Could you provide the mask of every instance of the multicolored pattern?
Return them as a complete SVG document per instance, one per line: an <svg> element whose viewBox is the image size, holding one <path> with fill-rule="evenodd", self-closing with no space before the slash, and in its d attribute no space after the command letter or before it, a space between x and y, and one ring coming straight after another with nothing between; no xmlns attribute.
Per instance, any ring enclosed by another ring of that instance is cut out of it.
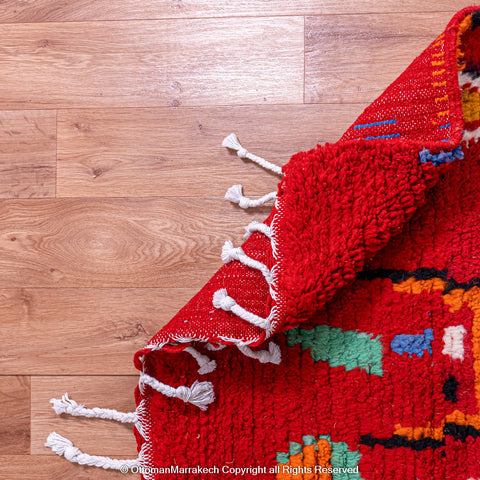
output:
<svg viewBox="0 0 480 480"><path fill-rule="evenodd" d="M340 141L355 140L401 138L407 141L418 141L420 135L424 142L448 142L455 141L455 130L459 128L453 125L450 116L450 105L459 94L451 90L452 78L452 72L456 72L455 58L451 59L445 53L457 43L457 37L445 37L445 33L436 38L422 55L418 57L406 71L374 102L370 105L343 136ZM407 102L411 95L415 93L415 101ZM425 85L430 88L418 88Z"/></svg>
<svg viewBox="0 0 480 480"><path fill-rule="evenodd" d="M474 130L480 126L480 97L479 88L477 85L473 85L469 82L462 85L462 105L463 113L465 120L465 129L470 131ZM471 79L473 82L474 78Z"/></svg>
<svg viewBox="0 0 480 480"><path fill-rule="evenodd" d="M206 412L148 386L136 390L136 402L143 407L140 425L135 431L144 464L149 467L200 466L221 468L218 478L238 478L233 469L245 469L240 477L250 480L338 479L467 480L480 478L480 195L480 142L480 15L474 6L457 14L447 27L402 75L365 111L338 142L295 154L284 169L274 208L265 223L265 233L253 233L242 247L244 253L263 264L272 275L270 285L262 272L231 260L207 284L136 356L136 366L146 374L172 387L191 385L199 378L198 362L184 351L187 344L216 362L218 368L200 377L215 387L215 399ZM213 306L211 297L220 289L226 289L239 305L260 319L272 319L267 329L251 324L230 310ZM280 364L269 363L265 340L276 342L283 358ZM143 474L145 480L183 478L148 471ZM194 480L212 480L212 474L198 474Z"/></svg>
<svg viewBox="0 0 480 480"><path fill-rule="evenodd" d="M386 424L381 425L381 432L360 435L358 443L364 453L372 455L374 450L410 450L423 453L427 457L447 458L447 448L457 445L455 450L463 445L478 448L477 440L480 436L480 298L479 278L460 285L452 279L447 279L446 272L438 272L433 269L420 269L414 272L393 270L367 271L361 276L372 281L384 278L391 282L392 291L404 295L420 295L428 310L428 321L435 323L434 328L426 328L419 335L395 334L389 345L383 344L383 363L387 372L382 392L386 392L395 385L398 392L405 391L400 384L406 382L409 389L423 378L433 390L423 397L419 388L412 388L411 392L416 400L412 406L425 413L424 418L396 423L395 413L390 410L396 407L390 396L378 405L377 412L390 419L391 434L385 435L388 428ZM318 438L309 436L303 438L303 445L291 441L289 452L276 454L280 470L277 476L277 480L365 478L359 474L346 473L341 469L358 465L363 466L358 449L341 442L332 443L330 437L321 434ZM302 348L316 344L316 339L325 340L317 325L310 330L287 332L287 345L292 346L298 344L298 338L307 339ZM448 313L439 321L440 308L436 311L428 297L439 291L443 305L448 306ZM454 315L466 307L473 315L470 321L459 324L460 319ZM337 342L333 350L342 353L353 348L349 342ZM433 396L442 401L425 408L419 405ZM349 365L330 364L330 368L343 368L345 372L350 371ZM404 340L411 340L401 353L397 350L400 342L405 346ZM429 356L419 366L417 357L422 357L425 350ZM407 402L398 413L404 416L408 411ZM376 351L370 358L370 362L376 364L378 360ZM405 355L401 361L389 352ZM333 465L338 467L334 474L329 470ZM317 358L311 354L314 361L329 361ZM318 439L328 439L328 443L320 443ZM407 381L409 374L417 377ZM446 412L444 416L438 415L442 409ZM322 325L325 332L332 328Z"/></svg>
<svg viewBox="0 0 480 480"><path fill-rule="evenodd" d="M349 449L347 444L343 442L332 442L329 435L320 435L318 438L312 435L307 435L302 438L302 444L294 442L290 442L290 447L288 453L277 453L277 469L276 480L360 480L359 467L359 463L360 455L358 451L353 451Z"/></svg>
<svg viewBox="0 0 480 480"><path fill-rule="evenodd" d="M420 163L432 163L435 167L445 163L449 163L457 159L462 159L464 155L461 147L458 147L453 150L448 152L442 152L435 154L431 154L429 150L425 149L419 152Z"/></svg>
<svg viewBox="0 0 480 480"><path fill-rule="evenodd" d="M354 139L361 140L400 138L409 141L417 141L420 135L424 142L433 141L453 145L458 142L463 128L469 133L479 127L480 109L478 97L478 86L475 80L479 78L480 64L480 29L476 29L480 23L480 15L476 11L465 16L460 22L455 36L447 37L443 34L436 38L424 53L413 62L409 69L374 102L364 112L343 136L341 141ZM457 115L451 116L451 107L455 111L455 104L458 100L458 93L451 87L456 83L452 76L457 72L462 91L461 98L465 123L462 127ZM407 103L404 99L409 97L414 91L416 96L415 101ZM431 161L431 155L422 155L422 161ZM455 50L455 56L451 59L447 54L449 50ZM446 157L442 153L442 162L451 161L452 157ZM419 88L420 85L431 85L431 88ZM475 137L479 136L480 132L476 132ZM433 159L435 165L440 164ZM466 139L472 138L471 134Z"/></svg>

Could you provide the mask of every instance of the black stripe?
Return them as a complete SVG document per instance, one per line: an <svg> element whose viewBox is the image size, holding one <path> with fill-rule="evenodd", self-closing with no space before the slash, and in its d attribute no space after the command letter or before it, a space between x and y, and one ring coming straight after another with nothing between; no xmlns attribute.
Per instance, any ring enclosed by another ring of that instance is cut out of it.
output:
<svg viewBox="0 0 480 480"><path fill-rule="evenodd" d="M395 435L389 438L377 438L369 434L360 437L360 444L368 446L372 448L376 445L381 445L387 449L392 449L400 447L410 448L416 451L420 451L429 448L436 449L445 446L445 440L438 440L431 438L424 438L417 440L409 440L403 436ZM450 436L465 443L468 437L476 438L480 437L480 430L470 425L466 426L453 423L446 423L444 427L444 436Z"/></svg>
<svg viewBox="0 0 480 480"><path fill-rule="evenodd" d="M475 277L467 282L458 282L452 278L448 278L448 269L439 270L431 268L421 268L413 271L386 269L364 270L357 275L358 279L371 280L378 278L389 278L393 283L397 284L407 280L412 277L418 280L426 280L438 278L448 283L442 293L444 295L455 289L459 289L467 291L474 287L480 287L480 277Z"/></svg>
<svg viewBox="0 0 480 480"><path fill-rule="evenodd" d="M444 434L453 436L456 440L460 440L465 443L467 437L471 437L475 438L480 437L480 431L474 427L470 426L458 425L454 423L446 423L444 429Z"/></svg>
<svg viewBox="0 0 480 480"><path fill-rule="evenodd" d="M447 281L447 270L439 270L427 268L422 268L413 271L386 269L364 270L357 275L361 279L372 280L376 278L389 278L394 283L400 283L413 277L417 280L426 280L436 278L440 278L445 281Z"/></svg>
<svg viewBox="0 0 480 480"><path fill-rule="evenodd" d="M477 12L472 13L472 24L471 29L474 30L479 26L480 26L480 13L479 11L475 11Z"/></svg>
<svg viewBox="0 0 480 480"><path fill-rule="evenodd" d="M360 440L360 444L369 446L373 448L376 445L381 445L387 449L402 447L410 448L416 451L420 451L429 448L436 449L445 446L445 441L436 440L431 438L425 438L418 440L409 440L406 438L401 436L395 435L389 438L375 438L370 434L361 436Z"/></svg>

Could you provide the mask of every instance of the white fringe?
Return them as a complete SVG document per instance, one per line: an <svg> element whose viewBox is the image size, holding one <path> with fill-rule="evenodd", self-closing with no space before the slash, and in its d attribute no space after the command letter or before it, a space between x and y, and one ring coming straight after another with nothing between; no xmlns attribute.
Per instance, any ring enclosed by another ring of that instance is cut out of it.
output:
<svg viewBox="0 0 480 480"><path fill-rule="evenodd" d="M236 260L248 267L259 270L261 271L269 285L272 283L272 273L265 264L246 255L241 247L234 248L232 242L228 240L225 243L222 249L221 259L226 263L229 263Z"/></svg>
<svg viewBox="0 0 480 480"><path fill-rule="evenodd" d="M140 466L138 458L126 460L113 459L109 457L91 455L84 453L79 449L73 445L71 441L53 431L48 437L45 446L49 447L57 454L64 457L71 462L83 465L94 466L109 469L120 470L125 474L130 468Z"/></svg>
<svg viewBox="0 0 480 480"><path fill-rule="evenodd" d="M181 386L177 387L177 388L169 386L142 372L140 376L139 384L145 384L166 396L178 398L182 400L186 403L190 403L196 406L202 410L206 410L210 404L215 400L214 392L212 382L201 382L195 381L191 387Z"/></svg>
<svg viewBox="0 0 480 480"><path fill-rule="evenodd" d="M193 357L194 357L200 367L198 371L199 374L207 374L213 372L217 367L216 361L211 359L206 355L200 353L193 347L189 346L183 350L188 353Z"/></svg>
<svg viewBox="0 0 480 480"><path fill-rule="evenodd" d="M253 233L258 232L263 234L266 236L271 240L272 240L272 232L271 227L270 227L265 224L261 222L256 221L252 221L246 228L245 226L246 232L244 235L244 239L248 239L251 235Z"/></svg>
<svg viewBox="0 0 480 480"><path fill-rule="evenodd" d="M268 347L269 349L268 351L264 350L253 350L246 345L237 344L238 349L245 355L249 357L257 360L261 363L272 363L277 365L281 363L281 351L279 346L273 342L270 342Z"/></svg>
<svg viewBox="0 0 480 480"><path fill-rule="evenodd" d="M221 344L215 345L208 343L207 342L206 347L207 349L211 351L219 351L224 349L228 346L227 345Z"/></svg>
<svg viewBox="0 0 480 480"><path fill-rule="evenodd" d="M243 159L246 158L256 163L264 168L273 172L277 174L282 175L282 168L268 161L261 157L255 155L247 151L240 143L236 135L232 133L225 138L222 143L222 146L236 151L238 156Z"/></svg>
<svg viewBox="0 0 480 480"><path fill-rule="evenodd" d="M243 195L243 187L240 183L236 185L234 185L228 189L225 195L225 199L226 199L233 203L238 204L240 208L246 209L261 206L270 201L276 198L276 191L271 192L257 199L251 199Z"/></svg>
<svg viewBox="0 0 480 480"><path fill-rule="evenodd" d="M80 416L90 418L99 418L117 421L123 423L135 423L137 420L136 412L122 412L112 409L106 409L97 407L90 409L85 407L85 405L79 404L75 401L69 398L68 393L65 393L61 399L52 398L50 401L54 410L58 415L63 414L68 414L74 416Z"/></svg>
<svg viewBox="0 0 480 480"><path fill-rule="evenodd" d="M243 307L239 306L233 298L229 296L226 289L218 289L213 296L213 304L215 308L224 310L225 311L230 311L244 320L265 330L269 330L271 325L271 321L273 317L273 309L270 315L266 319L244 309Z"/></svg>

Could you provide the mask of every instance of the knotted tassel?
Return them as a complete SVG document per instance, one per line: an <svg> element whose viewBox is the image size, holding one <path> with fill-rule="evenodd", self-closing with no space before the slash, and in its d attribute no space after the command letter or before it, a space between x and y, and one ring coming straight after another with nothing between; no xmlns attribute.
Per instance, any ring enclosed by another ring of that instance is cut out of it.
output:
<svg viewBox="0 0 480 480"><path fill-rule="evenodd" d="M238 349L245 355L249 357L257 360L261 363L272 363L277 365L281 363L281 351L279 346L273 342L269 342L268 351L264 350L253 350L249 347L245 345L237 345Z"/></svg>
<svg viewBox="0 0 480 480"><path fill-rule="evenodd" d="M57 454L64 457L71 462L83 465L94 466L106 469L110 469L119 470L123 473L127 473L132 467L138 467L140 464L138 459L121 460L108 457L91 455L84 453L79 449L73 445L71 441L53 431L48 437L45 446L49 447Z"/></svg>
<svg viewBox="0 0 480 480"><path fill-rule="evenodd" d="M144 373L140 373L140 385L145 384L162 394L169 397L174 397L182 400L186 403L190 403L196 406L202 410L206 410L210 404L214 401L215 397L212 382L200 382L196 381L189 387L184 386L174 387L167 385Z"/></svg>
<svg viewBox="0 0 480 480"><path fill-rule="evenodd" d="M253 233L254 233L258 232L263 234L269 238L271 241L272 239L272 232L271 227L270 227L263 223L257 221L253 221L246 227L245 228L246 232L244 235L244 239L248 239L251 235Z"/></svg>
<svg viewBox="0 0 480 480"><path fill-rule="evenodd" d="M272 172L277 174L282 175L282 168L270 162L269 162L263 158L255 155L247 151L240 143L236 135L232 133L225 138L222 143L222 146L236 151L238 156L243 159L248 159L268 170L272 171Z"/></svg>
<svg viewBox="0 0 480 480"><path fill-rule="evenodd" d="M251 268L256 269L261 271L265 278L265 279L270 286L274 278L273 277L272 273L265 264L246 255L241 247L233 247L233 243L230 241L226 241L222 249L221 258L225 263L229 263L236 260L240 262L244 265Z"/></svg>
<svg viewBox="0 0 480 480"><path fill-rule="evenodd" d="M276 198L276 192L271 192L257 199L251 199L243 195L243 188L241 184L237 184L229 188L225 194L225 198L233 203L238 204L241 208L245 209L257 207L263 205L268 202Z"/></svg>
<svg viewBox="0 0 480 480"><path fill-rule="evenodd" d="M122 412L112 409L106 409L97 407L90 409L85 407L85 405L79 404L75 401L69 398L68 393L65 393L61 399L52 398L50 401L54 410L57 414L68 414L74 416L81 416L89 418L99 418L117 421L123 423L135 423L137 420L137 416L135 412Z"/></svg>
<svg viewBox="0 0 480 480"><path fill-rule="evenodd" d="M217 365L215 360L211 360L208 356L203 354L199 352L193 347L189 346L184 349L184 351L190 354L197 362L200 367L198 371L199 374L205 374L213 372L216 369Z"/></svg>
<svg viewBox="0 0 480 480"><path fill-rule="evenodd" d="M229 296L226 289L219 289L214 293L212 302L215 308L224 310L225 311L230 311L244 320L265 330L269 330L271 326L271 321L273 317L273 313L272 312L268 318L264 318L246 310L237 304L237 303L233 298Z"/></svg>

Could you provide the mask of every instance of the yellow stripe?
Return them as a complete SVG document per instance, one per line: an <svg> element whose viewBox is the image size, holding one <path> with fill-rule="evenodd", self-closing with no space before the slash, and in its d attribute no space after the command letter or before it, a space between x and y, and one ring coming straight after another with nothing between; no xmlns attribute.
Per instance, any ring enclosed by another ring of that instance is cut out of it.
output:
<svg viewBox="0 0 480 480"><path fill-rule="evenodd" d="M444 69L440 70L439 70L432 72L432 75L440 75L444 74L446 70Z"/></svg>
<svg viewBox="0 0 480 480"><path fill-rule="evenodd" d="M438 111L437 116L442 117L448 115L449 111L450 110L447 110L443 111L439 112Z"/></svg>
<svg viewBox="0 0 480 480"><path fill-rule="evenodd" d="M433 56L431 57L443 57L445 53L446 52L439 52L431 55Z"/></svg>
<svg viewBox="0 0 480 480"><path fill-rule="evenodd" d="M473 312L472 339L473 366L475 382L475 396L477 401L477 405L480 405L480 288L476 286L467 291L460 289L453 289L448 294L442 295L443 303L449 306L450 313L454 313L459 311L465 306ZM418 440L424 438L432 438L441 441L444 437L444 429L445 423L453 423L457 425L470 425L477 429L480 429L480 414L476 413L472 415L467 414L455 409L452 413L447 414L437 427L433 427L429 421L426 426L420 427L411 426L405 427L400 424L395 424L394 434L404 437L410 440ZM420 294L425 291L431 292L433 290L443 290L447 283L444 280L437 278L426 280L417 280L412 277L400 283L392 285L393 291L416 294Z"/></svg>
<svg viewBox="0 0 480 480"><path fill-rule="evenodd" d="M430 63L434 66L439 66L445 64L445 60L440 60L442 61L433 61Z"/></svg>
<svg viewBox="0 0 480 480"><path fill-rule="evenodd" d="M398 435L406 438L409 440L419 440L425 438L432 438L436 440L443 440L444 436L443 427L444 429L444 420L439 427L432 427L431 422L427 422L427 427L404 427L400 424L395 425L394 435Z"/></svg>
<svg viewBox="0 0 480 480"><path fill-rule="evenodd" d="M448 99L448 94L444 95L446 96L440 97L435 98L435 103L438 103L443 101L447 101Z"/></svg>
<svg viewBox="0 0 480 480"><path fill-rule="evenodd" d="M442 87L446 85L446 81L442 81L444 82L437 82L433 83L433 87Z"/></svg>

